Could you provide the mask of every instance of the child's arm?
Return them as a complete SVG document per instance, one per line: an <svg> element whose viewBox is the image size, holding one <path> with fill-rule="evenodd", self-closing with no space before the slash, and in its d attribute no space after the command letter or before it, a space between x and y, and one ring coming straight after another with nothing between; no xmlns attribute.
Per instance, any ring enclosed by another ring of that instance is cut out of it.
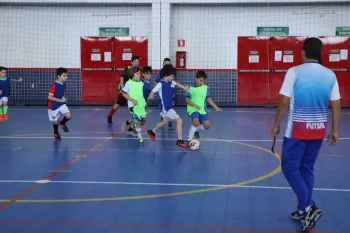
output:
<svg viewBox="0 0 350 233"><path fill-rule="evenodd" d="M16 82L20 83L23 82L23 78L22 77L18 77L20 78L16 80L17 79L11 79L12 82Z"/></svg>
<svg viewBox="0 0 350 233"><path fill-rule="evenodd" d="M128 94L130 90L128 83L129 84L128 82L127 82L122 89L122 96L126 99L132 102L134 106L136 106L138 102L129 96L129 94Z"/></svg>
<svg viewBox="0 0 350 233"><path fill-rule="evenodd" d="M217 106L210 96L208 97L207 98L207 102L218 112L222 112L222 109Z"/></svg>
<svg viewBox="0 0 350 233"><path fill-rule="evenodd" d="M48 98L49 100L57 102L64 103L66 102L66 98L64 97L62 97L62 99L55 98L55 97L50 94L49 93Z"/></svg>
<svg viewBox="0 0 350 233"><path fill-rule="evenodd" d="M124 98L130 101L135 105L133 106L136 106L138 102L130 97L128 94L123 91L122 94Z"/></svg>
<svg viewBox="0 0 350 233"><path fill-rule="evenodd" d="M172 81L176 83L174 84L178 87L179 87L187 92L188 92L190 88L188 87L190 86L184 86L178 82Z"/></svg>
<svg viewBox="0 0 350 233"><path fill-rule="evenodd" d="M199 106L194 104L189 97L186 97L185 100L187 104L197 109L198 110L200 110L200 107Z"/></svg>
<svg viewBox="0 0 350 233"><path fill-rule="evenodd" d="M153 99L154 99L154 94L158 92L162 86L161 82L160 84L159 82L152 90L149 95L148 100Z"/></svg>
<svg viewBox="0 0 350 233"><path fill-rule="evenodd" d="M56 91L56 86L54 85L53 84L49 92L48 97L49 100L57 102L64 103L66 102L66 98L64 96L60 99L54 97L54 95Z"/></svg>

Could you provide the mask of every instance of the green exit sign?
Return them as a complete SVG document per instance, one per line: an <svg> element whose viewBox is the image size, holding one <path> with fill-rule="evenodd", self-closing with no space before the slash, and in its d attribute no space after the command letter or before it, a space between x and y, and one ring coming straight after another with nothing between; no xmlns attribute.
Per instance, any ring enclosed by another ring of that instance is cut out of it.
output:
<svg viewBox="0 0 350 233"><path fill-rule="evenodd" d="M350 27L336 27L336 36L350 36Z"/></svg>
<svg viewBox="0 0 350 233"><path fill-rule="evenodd" d="M289 27L257 27L257 36L288 36L289 34Z"/></svg>
<svg viewBox="0 0 350 233"><path fill-rule="evenodd" d="M103 28L99 28L99 36L108 36L112 37L117 36L129 36L129 28L123 27L101 27Z"/></svg>

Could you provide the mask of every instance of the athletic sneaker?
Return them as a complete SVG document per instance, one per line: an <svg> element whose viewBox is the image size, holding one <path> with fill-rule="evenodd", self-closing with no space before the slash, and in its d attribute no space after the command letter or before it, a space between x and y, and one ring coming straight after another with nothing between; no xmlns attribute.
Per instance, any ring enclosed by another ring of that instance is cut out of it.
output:
<svg viewBox="0 0 350 233"><path fill-rule="evenodd" d="M138 141L140 146L143 146L144 144L144 140L141 138L139 138Z"/></svg>
<svg viewBox="0 0 350 233"><path fill-rule="evenodd" d="M3 120L8 120L8 114L3 114Z"/></svg>
<svg viewBox="0 0 350 233"><path fill-rule="evenodd" d="M300 220L302 223L302 231L307 231L315 227L317 221L321 218L323 214L321 210L322 209L320 209L314 205L310 207L309 211L305 213L305 214Z"/></svg>
<svg viewBox="0 0 350 233"><path fill-rule="evenodd" d="M54 138L57 140L61 140L60 134L58 132L57 134L53 134Z"/></svg>
<svg viewBox="0 0 350 233"><path fill-rule="evenodd" d="M61 126L65 133L68 133L69 131L68 126L67 128L66 124L59 123L60 127Z"/></svg>
<svg viewBox="0 0 350 233"><path fill-rule="evenodd" d="M4 121L4 115L2 113L0 116L0 121Z"/></svg>
<svg viewBox="0 0 350 233"><path fill-rule="evenodd" d="M297 210L298 211L293 211L295 212L291 213L291 218L295 220L299 220L307 214L305 213L299 214L301 213Z"/></svg>
<svg viewBox="0 0 350 233"><path fill-rule="evenodd" d="M200 139L200 137L199 132L195 132L194 135L195 140L196 139Z"/></svg>
<svg viewBox="0 0 350 233"><path fill-rule="evenodd" d="M127 132L128 135L130 136L137 137L137 134L135 130L131 127L130 126Z"/></svg>
<svg viewBox="0 0 350 233"><path fill-rule="evenodd" d="M183 140L178 139L176 143L176 145L177 145L184 148L188 148L188 147L187 143Z"/></svg>
<svg viewBox="0 0 350 233"><path fill-rule="evenodd" d="M152 141L156 141L156 136L154 132L152 131L154 130L147 130L148 135L150 136Z"/></svg>

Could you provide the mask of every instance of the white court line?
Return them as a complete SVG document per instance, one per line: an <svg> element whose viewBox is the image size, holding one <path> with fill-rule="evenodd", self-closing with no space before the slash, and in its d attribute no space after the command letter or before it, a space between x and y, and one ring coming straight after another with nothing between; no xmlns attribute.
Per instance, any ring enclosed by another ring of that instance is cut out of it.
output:
<svg viewBox="0 0 350 233"><path fill-rule="evenodd" d="M240 188L263 189L287 190L291 190L291 188L289 187L273 186L241 186L237 185L231 186L233 185L215 184L197 184L175 183L152 183L130 182L110 182L88 181L53 181L47 180L46 183L52 183L75 184L93 184L116 185L129 185L152 186L175 186L198 187L225 187ZM39 181L25 180L0 180L0 183L36 183ZM350 192L350 189L341 189L319 188L314 188L314 190L319 191L343 192Z"/></svg>
<svg viewBox="0 0 350 233"><path fill-rule="evenodd" d="M96 137L76 136L78 137L70 136L63 136L62 139L79 139L104 140L135 140L135 137L111 137L113 136L105 137ZM230 142L272 142L272 139L232 139L228 140L226 139L208 138L199 139L202 141L209 141ZM43 136L0 136L0 139L53 139L53 137ZM157 140L166 140L164 141L171 140L175 140L175 138L157 138ZM339 140L350 140L350 136L346 138L339 138ZM281 142L284 140L280 139L279 139L275 141L277 141ZM144 140L152 140L149 138L144 138ZM325 142L328 139L324 139Z"/></svg>

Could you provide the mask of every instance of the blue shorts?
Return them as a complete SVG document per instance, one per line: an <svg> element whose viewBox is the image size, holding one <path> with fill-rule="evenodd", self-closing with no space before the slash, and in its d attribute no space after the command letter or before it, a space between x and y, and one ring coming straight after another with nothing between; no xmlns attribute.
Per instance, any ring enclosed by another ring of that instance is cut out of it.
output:
<svg viewBox="0 0 350 233"><path fill-rule="evenodd" d="M201 114L198 112L193 112L190 116L192 120L196 118L198 118L201 124L203 121L208 121L209 119L209 118L208 114Z"/></svg>

